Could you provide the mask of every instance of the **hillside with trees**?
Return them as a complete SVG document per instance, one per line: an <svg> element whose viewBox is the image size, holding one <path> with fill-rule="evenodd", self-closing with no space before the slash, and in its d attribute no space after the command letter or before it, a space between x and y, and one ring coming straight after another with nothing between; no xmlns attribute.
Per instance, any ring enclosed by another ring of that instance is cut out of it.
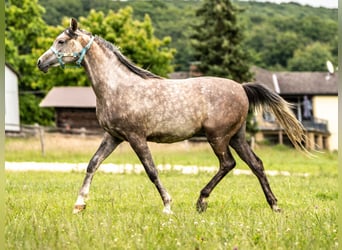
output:
<svg viewBox="0 0 342 250"><path fill-rule="evenodd" d="M251 63L255 65L269 69L282 70L305 71L309 70L316 71L326 70L325 64L326 60L330 60L337 66L337 49L338 39L337 30L338 24L337 19L338 15L337 9L317 8L291 3L275 4L269 3L238 1L232 1L241 11L238 16L244 36L243 48L252 55ZM115 11L128 5L133 7L133 16L139 20L143 20L146 14L150 15L156 35L159 39L170 35L171 39L170 47L177 49L174 62L175 70L188 70L190 62L194 60L194 50L191 44L191 37L198 22L195 13L204 0L170 1L161 0L145 1L132 0L118 1L99 0L95 1L87 0L39 0L41 4L47 9L43 17L46 22L53 25L58 24L63 16L86 16L90 9L96 9L106 12L111 9Z"/></svg>
<svg viewBox="0 0 342 250"><path fill-rule="evenodd" d="M302 6L294 3L286 4L265 4L252 2L240 5L245 8L244 19L246 26L245 32L247 33L246 37L245 46L253 55L255 65L271 69L297 71L326 71L325 60L330 60L337 64L337 54L338 38L337 31L338 27L337 16L337 9L314 8L307 6Z"/></svg>

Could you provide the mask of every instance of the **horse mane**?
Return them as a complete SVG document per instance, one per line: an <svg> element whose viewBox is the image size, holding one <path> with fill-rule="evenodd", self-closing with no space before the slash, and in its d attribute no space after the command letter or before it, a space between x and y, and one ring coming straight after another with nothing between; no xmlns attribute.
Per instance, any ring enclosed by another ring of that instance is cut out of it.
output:
<svg viewBox="0 0 342 250"><path fill-rule="evenodd" d="M141 68L140 68L131 62L120 52L118 48L111 43L107 41L101 37L97 36L95 36L96 41L101 45L105 46L108 49L116 56L121 63L127 67L130 71L143 78L144 79L161 79L163 78L150 72Z"/></svg>

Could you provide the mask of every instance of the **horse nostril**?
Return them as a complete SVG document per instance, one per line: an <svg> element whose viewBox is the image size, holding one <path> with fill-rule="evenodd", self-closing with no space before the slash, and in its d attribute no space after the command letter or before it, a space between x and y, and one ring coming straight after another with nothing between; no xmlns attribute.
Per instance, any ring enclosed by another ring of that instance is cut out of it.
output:
<svg viewBox="0 0 342 250"><path fill-rule="evenodd" d="M39 59L38 58L37 65L39 66L41 64L41 60Z"/></svg>

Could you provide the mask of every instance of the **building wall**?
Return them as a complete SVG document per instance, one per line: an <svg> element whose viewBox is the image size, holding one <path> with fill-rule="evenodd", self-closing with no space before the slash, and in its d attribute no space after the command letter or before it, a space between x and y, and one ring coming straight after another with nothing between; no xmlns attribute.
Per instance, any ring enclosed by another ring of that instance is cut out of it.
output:
<svg viewBox="0 0 342 250"><path fill-rule="evenodd" d="M313 109L314 117L316 117L327 120L328 122L328 129L331 134L329 138L329 146L330 150L338 150L338 97L336 96L314 96L312 100Z"/></svg>
<svg viewBox="0 0 342 250"><path fill-rule="evenodd" d="M91 130L99 130L101 129L97 119L96 114L95 108L55 108L56 112L56 124L58 128L69 129L76 129L85 128Z"/></svg>
<svg viewBox="0 0 342 250"><path fill-rule="evenodd" d="M5 131L19 131L20 129L19 107L18 90L18 78L16 74L6 65L5 68Z"/></svg>

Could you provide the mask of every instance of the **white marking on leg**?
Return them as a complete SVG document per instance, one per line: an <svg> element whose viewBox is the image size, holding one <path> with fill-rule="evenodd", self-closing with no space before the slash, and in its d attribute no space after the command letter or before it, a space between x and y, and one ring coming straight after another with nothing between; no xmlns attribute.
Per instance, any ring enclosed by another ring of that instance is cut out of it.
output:
<svg viewBox="0 0 342 250"><path fill-rule="evenodd" d="M168 214L173 214L172 210L171 209L171 205L169 204L167 204L164 206L163 213Z"/></svg>
<svg viewBox="0 0 342 250"><path fill-rule="evenodd" d="M163 213L168 214L173 214L173 213L171 209L171 205L172 199L170 195L165 191L164 198L163 197L164 202L164 206Z"/></svg>
<svg viewBox="0 0 342 250"><path fill-rule="evenodd" d="M272 208L273 211L276 212L281 212L281 207L280 209L277 205L273 205Z"/></svg>
<svg viewBox="0 0 342 250"><path fill-rule="evenodd" d="M92 179L90 175L87 174L87 176L79 192L79 194L77 198L76 202L74 206L73 213L76 214L80 212L85 209L86 205L85 200L87 197L89 192L91 180Z"/></svg>
<svg viewBox="0 0 342 250"><path fill-rule="evenodd" d="M85 197L81 194L79 194L76 201L75 206L74 204L73 214L76 214L82 211L86 208Z"/></svg>
<svg viewBox="0 0 342 250"><path fill-rule="evenodd" d="M79 195L77 198L75 205L85 205L85 198L83 196Z"/></svg>

